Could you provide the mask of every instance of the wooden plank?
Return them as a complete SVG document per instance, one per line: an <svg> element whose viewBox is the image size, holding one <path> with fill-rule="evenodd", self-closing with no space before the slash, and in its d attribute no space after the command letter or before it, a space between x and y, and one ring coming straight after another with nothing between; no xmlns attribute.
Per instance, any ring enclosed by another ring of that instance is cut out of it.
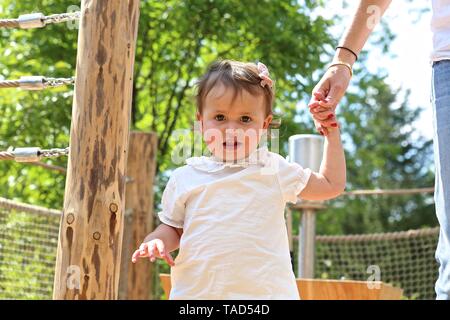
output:
<svg viewBox="0 0 450 320"><path fill-rule="evenodd" d="M374 282L343 280L330 280L308 279L297 279L297 286L302 300L399 300L402 298L403 290L381 282ZM171 289L170 274L160 274L161 284L165 293L166 297L168 297Z"/></svg>
<svg viewBox="0 0 450 320"><path fill-rule="evenodd" d="M402 290L381 282L356 281L348 280L332 280L310 279L297 279L297 286L302 300L374 300L397 299L401 299L402 294Z"/></svg>

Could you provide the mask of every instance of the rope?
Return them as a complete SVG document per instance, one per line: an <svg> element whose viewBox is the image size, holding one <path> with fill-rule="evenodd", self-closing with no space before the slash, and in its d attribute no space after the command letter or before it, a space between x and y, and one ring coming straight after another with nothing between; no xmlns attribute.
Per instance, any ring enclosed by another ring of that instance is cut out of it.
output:
<svg viewBox="0 0 450 320"><path fill-rule="evenodd" d="M366 234L346 235L339 235L335 236L321 235L316 236L316 241L323 243L353 242L381 241L382 240L393 240L415 238L422 236L437 235L439 234L439 226L434 228L426 228L415 230L403 231L399 232L381 233ZM294 236L294 239L298 240L298 236Z"/></svg>
<svg viewBox="0 0 450 320"><path fill-rule="evenodd" d="M30 162L31 165L38 166L47 169L57 171L64 174L67 172L67 169L63 167L55 165L53 165L41 162Z"/></svg>
<svg viewBox="0 0 450 320"><path fill-rule="evenodd" d="M0 88L16 88L20 87L20 82L17 80L3 80L5 81L0 81Z"/></svg>
<svg viewBox="0 0 450 320"><path fill-rule="evenodd" d="M49 216L59 216L63 213L62 212L58 210L41 207L24 203L17 202L1 197L0 198L0 208L3 208L9 210L14 210L35 214Z"/></svg>
<svg viewBox="0 0 450 320"><path fill-rule="evenodd" d="M20 26L18 20L19 19L0 19L0 28L20 28Z"/></svg>
<svg viewBox="0 0 450 320"><path fill-rule="evenodd" d="M0 151L0 161L5 160L14 160L14 154L12 152L8 151Z"/></svg>
<svg viewBox="0 0 450 320"><path fill-rule="evenodd" d="M53 88L68 85L72 85L76 82L74 77L68 78L49 78L41 76L25 76L17 80L4 80L0 81L0 89L11 88L20 88L24 90L42 90L48 88Z"/></svg>
<svg viewBox="0 0 450 320"><path fill-rule="evenodd" d="M0 160L14 160L17 162L37 162L41 160L41 158L50 158L63 156L67 156L69 153L69 147L62 149L55 148L51 149L46 149L42 150L36 147L30 147L28 148L17 148L13 150L0 151Z"/></svg>
<svg viewBox="0 0 450 320"><path fill-rule="evenodd" d="M358 190L346 192L345 191L342 195L348 196L353 195L357 195L355 196L362 195L405 195L412 194L429 193L433 193L434 191L434 187L429 187L427 188L403 189L389 189L381 190L383 189L367 190Z"/></svg>
<svg viewBox="0 0 450 320"><path fill-rule="evenodd" d="M23 29L42 28L50 24L56 24L80 19L80 12L67 13L56 14L45 16L41 13L34 13L22 15L15 19L0 19L0 28L19 28Z"/></svg>
<svg viewBox="0 0 450 320"><path fill-rule="evenodd" d="M51 209L34 205L18 202L1 197L0 198L0 208L5 209L9 211L14 210L34 214L48 216L61 216L62 212L61 210ZM124 216L127 218L131 219L134 211L132 208L126 208ZM54 229L57 230L59 229Z"/></svg>

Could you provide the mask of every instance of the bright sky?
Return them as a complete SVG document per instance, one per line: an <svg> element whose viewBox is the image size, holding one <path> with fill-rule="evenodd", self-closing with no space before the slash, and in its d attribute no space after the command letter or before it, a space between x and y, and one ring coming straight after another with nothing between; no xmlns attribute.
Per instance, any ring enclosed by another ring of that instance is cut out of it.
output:
<svg viewBox="0 0 450 320"><path fill-rule="evenodd" d="M431 77L430 54L432 42L430 27L431 14L430 10L419 15L416 10L430 7L430 1L416 1L394 0L382 19L389 25L396 38L390 46L390 53L396 55L381 55L381 50L376 49L370 52L367 68L373 72L381 68L388 70L388 77L387 82L394 88L411 89L410 101L412 109L419 106L424 108L422 115L413 125L419 133L428 138L432 139L432 114L430 102L430 85ZM323 17L331 18L335 14L345 17L342 24L333 29L336 35L342 35L345 28L345 24L349 22L352 15L355 11L359 1L353 0L348 1L348 6L343 9L342 0L326 1ZM369 42L364 49L369 49L372 47ZM376 30L380 30L377 26Z"/></svg>

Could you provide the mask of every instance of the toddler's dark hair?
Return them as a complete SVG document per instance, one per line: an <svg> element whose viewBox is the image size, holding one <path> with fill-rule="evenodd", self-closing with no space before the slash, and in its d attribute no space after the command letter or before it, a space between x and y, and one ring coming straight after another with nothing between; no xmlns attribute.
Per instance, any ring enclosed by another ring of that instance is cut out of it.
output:
<svg viewBox="0 0 450 320"><path fill-rule="evenodd" d="M210 65L206 73L197 83L198 90L196 95L197 109L201 115L203 111L204 103L205 98L212 88L220 82L227 87L234 89L234 100L243 89L253 95L264 95L266 116L272 113L272 109L274 101L274 87L271 88L267 85L261 86L261 80L256 63L247 63L231 60L221 60L215 62Z"/></svg>

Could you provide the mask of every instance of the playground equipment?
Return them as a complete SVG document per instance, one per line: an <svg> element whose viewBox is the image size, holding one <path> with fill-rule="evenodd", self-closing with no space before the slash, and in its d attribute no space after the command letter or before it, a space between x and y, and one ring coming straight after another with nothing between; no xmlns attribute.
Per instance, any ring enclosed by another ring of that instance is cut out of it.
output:
<svg viewBox="0 0 450 320"><path fill-rule="evenodd" d="M434 284L438 275L438 268L434 255L439 233L439 227L390 233L350 235L317 235L315 239L315 258L314 279L301 279L313 281L336 280L345 286L348 281L356 281L376 285L376 281L368 281L367 267L375 263L380 265L383 283L403 289L403 297L410 299L435 299ZM0 197L0 299L51 299L53 290L54 268L57 248L59 224L61 211L23 204ZM119 298L124 299L131 295L137 299L148 299L150 290L154 293L153 298L159 298L161 285L158 283L157 266L143 263L144 270L153 274L147 288L131 293L132 288L147 284L140 279L147 276L141 274L140 278L126 275L139 265L121 267ZM126 243L132 242L133 228L129 225L140 225L135 214L142 209L133 206L126 200L123 252L122 257L126 258ZM138 180L127 183L127 196L130 188L140 189ZM296 248L299 237L293 235L293 240ZM302 298L306 299L307 292L303 289ZM133 139L133 132L130 138L130 153ZM341 300L349 295L336 296ZM151 217L151 210L147 209L146 214ZM380 194L382 190L372 191ZM328 281L333 285L337 281ZM366 299L358 293L360 299ZM150 289L150 283L155 285ZM373 293L382 291L369 291ZM379 298L385 297L379 294ZM128 283L123 285L124 280Z"/></svg>
<svg viewBox="0 0 450 320"><path fill-rule="evenodd" d="M39 13L21 16L17 19L0 20L0 28L41 28L48 24L80 19L78 41L77 66L75 84L70 137L70 152L68 163L63 213L61 218L53 295L54 299L117 299L119 290L119 277L122 245L125 202L126 167L131 107L134 60L139 14L139 0L119 1L82 0L79 13L45 16ZM14 81L0 81L0 88L18 87L29 90L40 89L74 82L72 78L68 80L49 79L42 77L29 77ZM44 154L38 149L20 149L3 152L2 157L8 157L20 161L39 161ZM63 155L69 153L68 147Z"/></svg>
<svg viewBox="0 0 450 320"><path fill-rule="evenodd" d="M53 294L53 287L60 221L63 213L62 211L21 203L0 197L0 299L50 299ZM130 137L127 166L124 225L118 294L118 299L151 299L153 265L141 264L132 264L129 258L136 247L149 232L154 228L152 211L153 203L153 188L156 163L157 138L155 133L131 132ZM71 272L77 272L77 268L73 268Z"/></svg>
<svg viewBox="0 0 450 320"><path fill-rule="evenodd" d="M299 259L298 264L299 276L302 278L313 278L314 272L314 251L316 215L316 211L324 207L321 201L307 201L299 199L297 203L291 206L292 209L303 211L299 232L301 239L299 249ZM309 168L315 172L319 172L323 153L323 145L324 141L323 137L316 135L311 135L299 134L289 137L289 161L298 163L305 168ZM292 239L292 234L291 232L288 237ZM292 240L291 239L290 243L292 253ZM288 214L290 215L292 211L289 209ZM288 220L292 220L290 216Z"/></svg>
<svg viewBox="0 0 450 320"><path fill-rule="evenodd" d="M130 268L127 251L152 228L151 224L141 223L149 220L152 201L148 193L137 196L139 188L150 192L152 183L151 173L154 168L138 164L140 153L147 159L155 157L154 136L150 142L137 144L134 150L132 136L128 147L129 118L134 52L136 39L139 1L92 1L82 1L82 11L69 19L81 19L79 35L76 78L49 78L41 76L10 81L0 81L0 88L16 87L28 90L43 89L75 83L70 148L42 150L38 148L24 150L19 148L0 153L0 160L32 161L42 166L38 161L44 157L70 155L68 168L48 167L67 174L64 208L62 212L12 203L6 199L0 199L0 221L5 222L1 224L0 239L9 245L0 245L0 294L3 298L2 286L8 278L9 298L34 290L34 297L62 299L92 299L145 298L149 291L150 277L148 266L141 264ZM299 259L303 276L314 277L315 269L308 257L316 255L316 261L328 256L317 257L325 240L315 236L314 225L315 212L306 212L320 207L304 208L306 213L303 219L301 234L304 255ZM310 297L326 296L340 298L347 297L341 290L348 290L349 281L333 281L301 279L302 291ZM42 21L63 21L63 17L47 19L41 15L16 20L0 20L0 27L43 27ZM427 247L416 247L425 253L428 260L433 251L436 234L433 230L426 234L414 234L410 239L426 239ZM23 215L21 222L13 226L9 225L7 217L11 212ZM15 236L14 231L26 233L33 241L23 243ZM357 288L361 283L352 281L353 289L361 299L366 297ZM36 245L46 249L43 256L34 257ZM381 289L375 297L393 297ZM52 270L57 260L55 275L35 270ZM14 250L24 256L13 259ZM11 264L7 264L1 257L10 258ZM427 262L427 269L433 269L431 262ZM125 166L127 160L135 169ZM335 243L348 241L337 238ZM356 237L347 243L357 243ZM398 299L398 289L392 291ZM387 289L391 286L379 283ZM34 268L33 263L43 268ZM54 289L49 286L54 280ZM388 241L398 240L395 236ZM427 283L431 282L427 273ZM38 214L31 219L29 215Z"/></svg>
<svg viewBox="0 0 450 320"><path fill-rule="evenodd" d="M401 299L403 291L390 285L379 282L354 281L346 280L328 280L306 279L297 279L297 285L301 299L304 300L397 300ZM166 297L169 297L171 288L170 275L168 274L160 274L160 280Z"/></svg>

